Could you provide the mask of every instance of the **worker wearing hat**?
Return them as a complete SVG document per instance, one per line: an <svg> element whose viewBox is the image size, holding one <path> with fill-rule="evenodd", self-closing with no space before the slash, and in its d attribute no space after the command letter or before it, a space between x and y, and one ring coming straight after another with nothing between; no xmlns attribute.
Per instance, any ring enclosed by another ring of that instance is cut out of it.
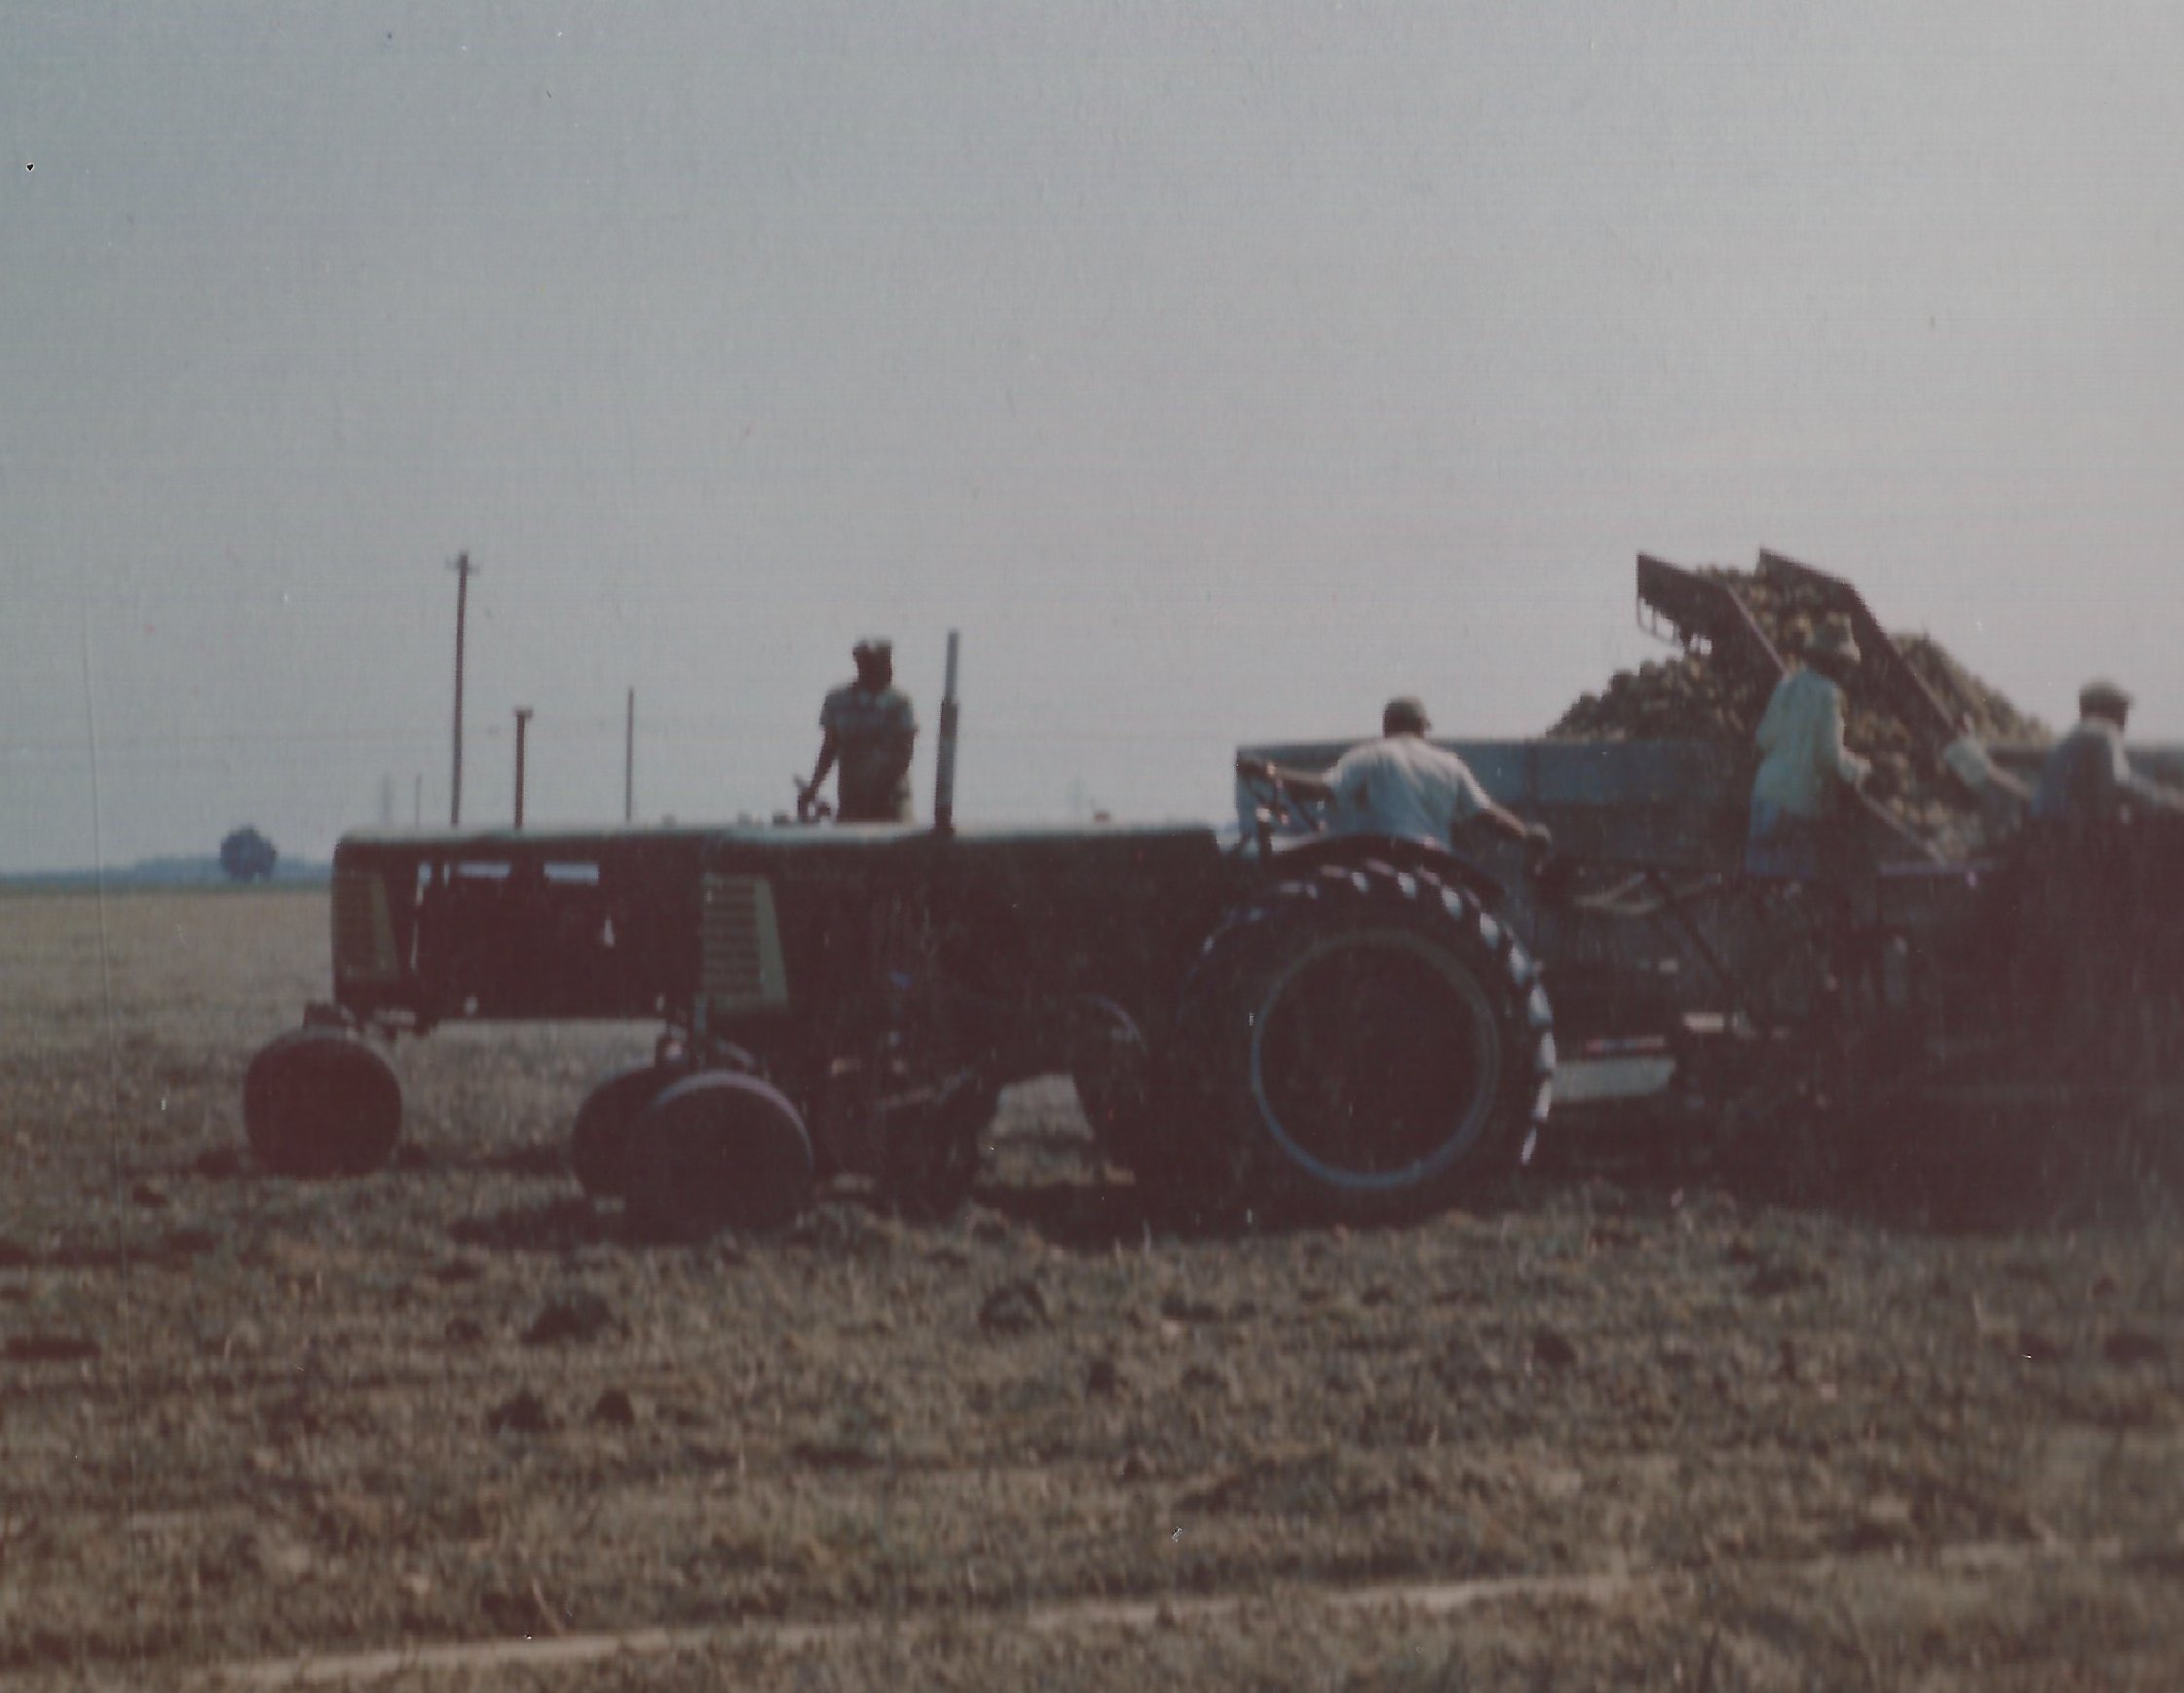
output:
<svg viewBox="0 0 2184 1693"><path fill-rule="evenodd" d="M1833 613L1804 639L1801 664L1788 672L1774 690L1754 736L1761 756L1751 793L1746 861L1749 875L1815 881L1839 868L1845 836L1839 820L1844 796L1864 782L1869 765L1846 747L1844 683L1862 659L1848 618Z"/></svg>
<svg viewBox="0 0 2184 1693"><path fill-rule="evenodd" d="M2184 797L2133 774L2125 747L2125 730L2133 698L2113 681L2095 680L2080 690L2080 721L2050 750L2030 804L2030 814L2035 823L2081 828L2107 822L2128 807L2170 810L2179 809Z"/></svg>
<svg viewBox="0 0 2184 1693"><path fill-rule="evenodd" d="M893 685L891 641L868 637L851 648L857 676L826 696L820 716L822 744L810 781L800 785L800 800L810 808L828 774L839 763L837 817L844 822L907 822L911 813L910 769L918 725L910 698Z"/></svg>
<svg viewBox="0 0 2184 1693"><path fill-rule="evenodd" d="M1383 709L1381 738L1350 748L1324 776L1278 767L1259 758L1239 757L1235 769L1243 779L1274 779L1300 798L1332 803L1336 832L1426 840L1444 847L1453 846L1456 826L1475 821L1543 851L1551 840L1544 825L1529 825L1491 799L1462 759L1425 738L1431 726L1421 702L1412 696L1392 698Z"/></svg>

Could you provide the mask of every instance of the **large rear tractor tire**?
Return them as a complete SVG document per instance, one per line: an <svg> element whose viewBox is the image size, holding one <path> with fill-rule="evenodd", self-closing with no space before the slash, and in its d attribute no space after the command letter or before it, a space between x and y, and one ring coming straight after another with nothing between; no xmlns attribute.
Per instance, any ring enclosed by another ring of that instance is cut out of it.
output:
<svg viewBox="0 0 2184 1693"><path fill-rule="evenodd" d="M764 1234L787 1227L810 1205L813 1180L812 1150L803 1120L788 1098L753 1075L708 1070L672 1084L642 1110L631 1129L625 1191L629 1226L640 1237L687 1242L702 1240L724 1229Z"/></svg>
<svg viewBox="0 0 2184 1693"><path fill-rule="evenodd" d="M269 1173L302 1180L360 1176L386 1165L400 1134L402 1104L398 1079L384 1056L358 1036L339 1029L305 1028L275 1038L252 1057L244 1081L244 1110L246 1139L256 1161Z"/></svg>
<svg viewBox="0 0 2184 1693"><path fill-rule="evenodd" d="M1474 893L1432 875L1374 861L1289 881L1231 916L1209 941L1184 991L1165 1064L1174 1151L1167 1178L1236 1186L1235 1198L1256 1210L1383 1223L1427 1214L1522 1163L1548 1110L1554 1065L1553 1013L1528 953ZM1215 1206L1224 1196L1210 1191L1191 1198Z"/></svg>
<svg viewBox="0 0 2184 1693"><path fill-rule="evenodd" d="M587 1196L620 1200L627 1195L635 1125L641 1115L660 1095L692 1072L686 1068L655 1062L615 1072L596 1085L582 1103L571 1133L569 1157L572 1170Z"/></svg>

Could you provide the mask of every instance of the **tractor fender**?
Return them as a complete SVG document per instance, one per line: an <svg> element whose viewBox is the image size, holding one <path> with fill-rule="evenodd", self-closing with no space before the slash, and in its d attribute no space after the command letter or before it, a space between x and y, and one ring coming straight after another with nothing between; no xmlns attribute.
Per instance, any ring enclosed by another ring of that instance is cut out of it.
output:
<svg viewBox="0 0 2184 1693"><path fill-rule="evenodd" d="M1509 892L1502 882L1474 858L1423 839L1368 834L1311 836L1295 845L1278 846L1265 863L1275 877L1285 880L1325 865L1361 867L1372 861L1408 871L1426 870L1444 882L1459 887L1495 911L1505 907Z"/></svg>

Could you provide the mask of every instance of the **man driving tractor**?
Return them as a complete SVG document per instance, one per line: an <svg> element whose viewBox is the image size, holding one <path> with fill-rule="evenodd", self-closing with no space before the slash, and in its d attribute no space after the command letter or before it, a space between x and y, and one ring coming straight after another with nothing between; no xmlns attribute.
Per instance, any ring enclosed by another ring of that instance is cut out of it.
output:
<svg viewBox="0 0 2184 1693"><path fill-rule="evenodd" d="M1528 824L1492 799L1461 758L1425 738L1431 726L1419 699L1399 696L1384 707L1381 738L1350 748L1323 777L1248 756L1237 759L1236 773L1247 780L1272 780L1301 799L1330 803L1336 834L1372 834L1426 840L1443 846L1454 846L1457 825L1476 821L1541 853L1552 844L1545 824Z"/></svg>

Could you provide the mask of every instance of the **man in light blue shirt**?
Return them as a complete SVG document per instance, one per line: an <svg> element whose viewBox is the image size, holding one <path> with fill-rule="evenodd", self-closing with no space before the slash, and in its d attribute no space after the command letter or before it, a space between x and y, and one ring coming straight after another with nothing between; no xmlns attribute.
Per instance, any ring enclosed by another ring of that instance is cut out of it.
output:
<svg viewBox="0 0 2184 1693"><path fill-rule="evenodd" d="M1849 620L1838 615L1827 618L1805 643L1802 667L1791 670L1777 685L1754 736L1761 758L1752 788L1746 860L1749 875L1812 880L1826 874L1836 854L1832 849L1839 832L1832 827L1844 793L1856 789L1869 771L1867 762L1848 750L1844 738L1845 709L1842 682L1862 659Z"/></svg>

